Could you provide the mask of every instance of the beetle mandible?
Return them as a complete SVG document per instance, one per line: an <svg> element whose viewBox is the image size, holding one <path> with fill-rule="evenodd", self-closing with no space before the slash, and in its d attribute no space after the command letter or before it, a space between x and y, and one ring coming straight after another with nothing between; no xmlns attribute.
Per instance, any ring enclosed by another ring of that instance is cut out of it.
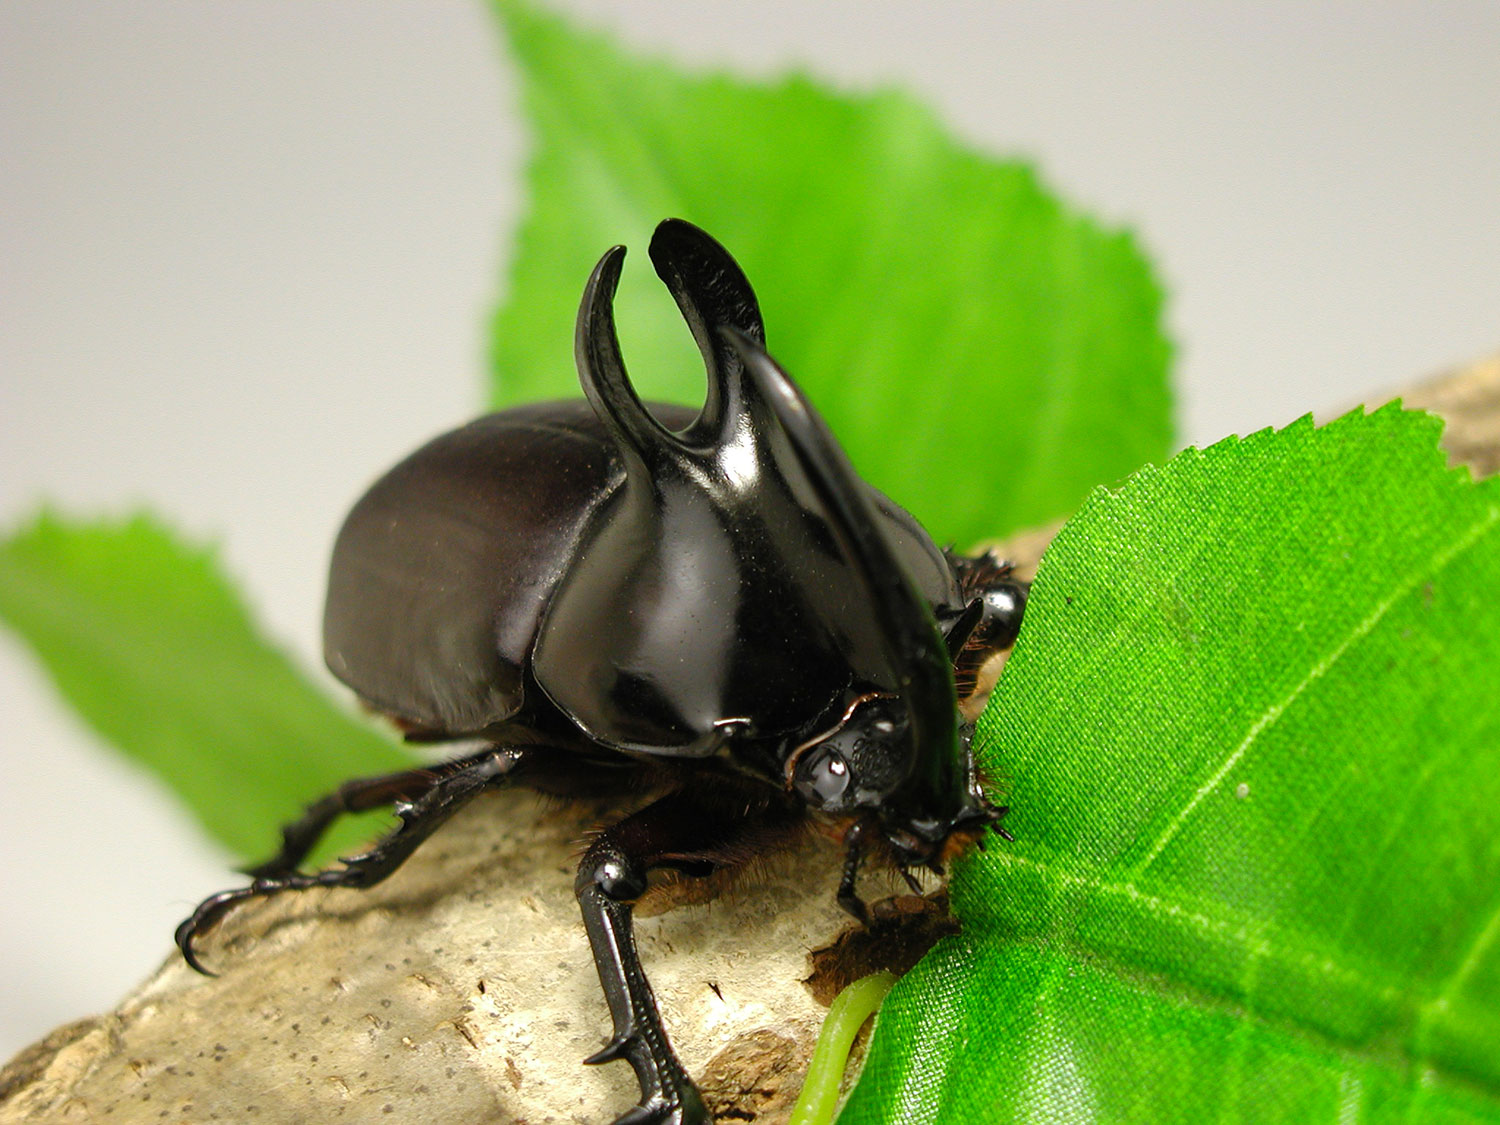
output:
<svg viewBox="0 0 1500 1125"><path fill-rule="evenodd" d="M910 876L916 866L942 874L943 860L1005 815L982 794L970 747L972 720L987 691L982 665L1016 640L1028 588L991 554L969 559L940 549L908 514L859 479L826 424L766 351L757 298L732 256L703 231L678 219L658 226L648 252L703 352L709 386L702 410L641 403L622 366L611 310L625 249L608 250L586 284L574 344L586 400L525 406L485 416L422 447L375 483L347 516L333 551L324 623L325 658L334 674L414 740L484 739L485 749L431 768L349 781L284 828L280 852L251 870L252 884L207 898L176 932L185 960L202 971L193 941L238 901L312 887L367 887L387 877L439 826L482 789L517 784L559 794L650 791L655 799L594 836L578 867L575 889L615 1029L590 1064L626 1058L638 1077L641 1100L617 1122L707 1123L704 1101L670 1048L633 942L632 909L654 868L703 877L743 863L747 852L790 837L810 815L841 826L846 850L837 900L861 921L867 916L855 884L862 857L871 852ZM392 805L399 825L367 851L319 873L298 866L340 813Z"/></svg>

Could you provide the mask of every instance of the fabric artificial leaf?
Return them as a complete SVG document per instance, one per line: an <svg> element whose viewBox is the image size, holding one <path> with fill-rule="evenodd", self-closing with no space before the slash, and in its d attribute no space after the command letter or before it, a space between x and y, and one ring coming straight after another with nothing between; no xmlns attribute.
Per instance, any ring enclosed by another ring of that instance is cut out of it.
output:
<svg viewBox="0 0 1500 1125"><path fill-rule="evenodd" d="M521 76L534 147L528 174L531 202L517 237L508 297L493 323L494 405L579 395L572 353L573 325L584 280L605 248L620 242L632 249L616 303L623 351L642 397L667 402L701 403L705 381L690 336L644 257L652 228L664 217L682 217L707 229L737 257L762 299L770 350L804 386L866 477L912 511L936 537L965 544L1066 516L1096 484L1111 482L1168 451L1171 430L1160 290L1131 235L1105 230L1049 192L1027 165L980 156L951 137L924 106L903 93L839 96L800 76L760 84L721 76L689 76L661 62L643 60L517 0L496 0Z"/></svg>
<svg viewBox="0 0 1500 1125"><path fill-rule="evenodd" d="M1500 477L1475 483L1437 452L1438 420L1392 407L1193 449L1090 498L1045 554L1019 643L980 727L980 759L1005 791L1015 843L994 842L955 872L954 908L964 925L893 989L842 1122L1444 1122L1500 1121Z"/></svg>
<svg viewBox="0 0 1500 1125"><path fill-rule="evenodd" d="M306 801L353 776L406 768L414 763L405 750L346 716L261 635L207 551L185 545L155 520L142 516L120 523L75 523L46 514L0 543L0 618L32 648L72 707L99 735L172 787L211 836L245 860L264 860L280 843L277 826L292 817ZM370 835L369 821L346 817L316 854L327 857Z"/></svg>

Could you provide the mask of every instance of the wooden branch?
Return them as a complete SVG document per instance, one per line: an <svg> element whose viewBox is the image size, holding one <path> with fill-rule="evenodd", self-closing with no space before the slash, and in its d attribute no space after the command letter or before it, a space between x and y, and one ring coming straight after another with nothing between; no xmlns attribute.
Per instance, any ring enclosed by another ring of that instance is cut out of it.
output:
<svg viewBox="0 0 1500 1125"><path fill-rule="evenodd" d="M1489 476L1500 470L1500 353L1489 358L1419 385L1400 397L1407 408L1428 410L1443 417L1446 423L1443 442L1455 463L1469 464L1476 477Z"/></svg>

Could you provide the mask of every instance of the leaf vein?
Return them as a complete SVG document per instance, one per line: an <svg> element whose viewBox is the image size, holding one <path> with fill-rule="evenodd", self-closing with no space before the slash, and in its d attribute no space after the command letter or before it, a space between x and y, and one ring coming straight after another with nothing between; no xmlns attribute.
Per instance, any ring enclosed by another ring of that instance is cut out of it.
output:
<svg viewBox="0 0 1500 1125"><path fill-rule="evenodd" d="M1497 898L1485 922L1458 961L1453 972L1436 991L1433 999L1422 1006L1415 1039L1420 1044L1425 1040L1426 1033L1433 1023L1448 1011L1458 991L1480 963L1483 957L1500 937L1500 898Z"/></svg>
<svg viewBox="0 0 1500 1125"><path fill-rule="evenodd" d="M1476 542L1500 520L1500 506L1491 506L1484 515L1434 558L1432 566L1411 576L1351 629L1339 643L1321 659L1288 692L1259 715L1241 740L1214 772L1171 819L1143 858L1131 871L1131 878L1139 878L1163 852L1206 798L1215 792L1264 731L1276 723L1289 707L1313 684L1322 678L1354 644L1369 634L1393 607L1431 579Z"/></svg>

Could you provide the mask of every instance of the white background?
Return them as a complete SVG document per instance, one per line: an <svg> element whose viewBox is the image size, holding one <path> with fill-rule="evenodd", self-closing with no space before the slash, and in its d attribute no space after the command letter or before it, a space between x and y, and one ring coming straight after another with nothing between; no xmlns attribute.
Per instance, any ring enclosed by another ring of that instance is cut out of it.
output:
<svg viewBox="0 0 1500 1125"><path fill-rule="evenodd" d="M215 541L270 631L320 676L316 637L326 550L342 513L365 483L400 454L479 407L485 316L498 297L526 142L501 41L481 3L258 2L94 3L6 0L0 19L0 519L11 527L46 497L76 512L117 514L147 502L193 536ZM1070 199L1139 230L1170 288L1184 442L1201 443L1350 403L1500 346L1500 4L1114 2L933 4L572 0L566 6L644 50L764 76L797 64L848 90L900 81L929 99L957 133L994 152L1030 156ZM219 856L153 783L98 749L10 636L0 639L0 1060L55 1024L110 1005L168 952L171 928L200 896L232 882Z"/></svg>

